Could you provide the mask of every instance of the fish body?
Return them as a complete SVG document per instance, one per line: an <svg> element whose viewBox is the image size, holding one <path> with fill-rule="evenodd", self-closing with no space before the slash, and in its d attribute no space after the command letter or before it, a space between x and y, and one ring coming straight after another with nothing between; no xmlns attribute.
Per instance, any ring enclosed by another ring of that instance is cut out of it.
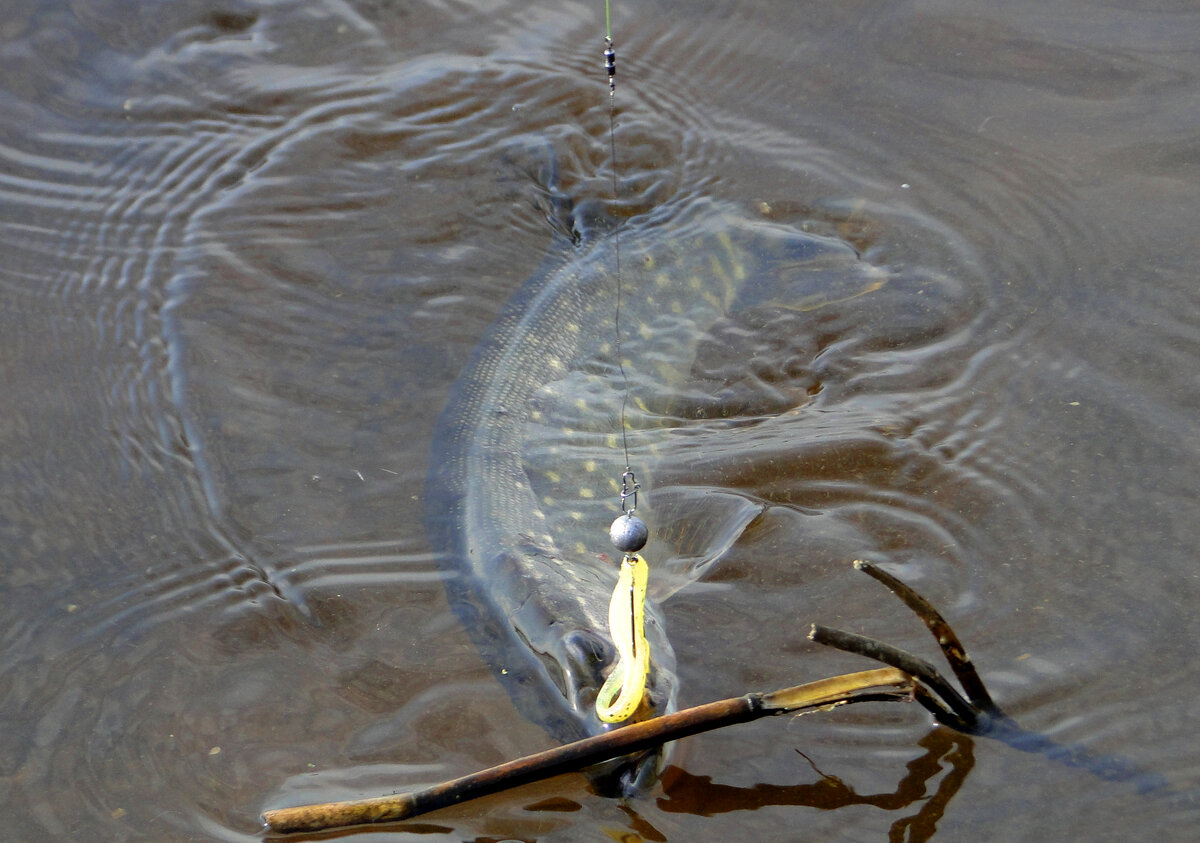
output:
<svg viewBox="0 0 1200 843"><path fill-rule="evenodd" d="M608 606L618 575L619 553L608 546L608 526L619 510L619 481L625 466L621 445L621 401L627 384L617 365L614 321L617 305L616 244L610 227L556 248L573 252L539 272L518 291L478 345L456 383L435 431L427 490L427 520L432 543L447 572L448 599L522 712L564 743L611 729L595 714L595 698L617 656L608 629ZM701 199L683 211L636 219L620 231L622 355L628 377L628 439L635 472L649 466L656 443L671 435L685 415L712 411L708 381L697 381L690 372L698 344L713 325L738 307L758 307L764 301L828 294L830 283L870 286L859 271L848 283L836 273L859 265L857 255L844 243L750 218L732 206ZM678 700L674 656L659 603L647 600L644 630L651 652L646 701L634 720L671 712ZM659 749L596 768L592 779L602 793L629 795L652 783L664 761ZM680 549L662 541L647 548L653 584L656 564ZM826 290L794 290L801 283Z"/></svg>

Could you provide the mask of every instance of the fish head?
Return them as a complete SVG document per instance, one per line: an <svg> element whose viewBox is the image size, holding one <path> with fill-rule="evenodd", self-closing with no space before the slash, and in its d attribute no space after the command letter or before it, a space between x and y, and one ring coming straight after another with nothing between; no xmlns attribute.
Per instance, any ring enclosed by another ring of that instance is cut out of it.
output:
<svg viewBox="0 0 1200 843"><path fill-rule="evenodd" d="M553 549L527 543L507 556L519 564L524 573L523 586L531 591L508 620L534 661L533 675L518 683L524 693L542 687L540 700L526 698L526 714L537 710L541 716L534 715L557 739L566 742L602 734L621 725L602 722L596 712L596 699L608 675L617 667L618 655L608 628L608 607L616 578L610 567L587 559L567 559ZM651 599L645 601L644 632L650 655L643 701L625 724L651 719L675 711L677 694L675 655L665 632L660 607ZM666 753L659 747L605 762L591 769L588 775L598 793L631 797L654 784L665 763Z"/></svg>
<svg viewBox="0 0 1200 843"><path fill-rule="evenodd" d="M642 701L632 717L620 725L601 722L595 711L596 698L608 672L615 667L616 652L607 634L591 629L574 629L561 638L561 673L565 681L562 686L569 707L589 735L599 734L622 726L655 718L676 711L677 685L673 652L664 634L655 608L654 617L646 618L646 633L652 654ZM643 793L655 783L666 764L669 747L658 746L597 764L585 771L597 794L608 797L631 798Z"/></svg>
<svg viewBox="0 0 1200 843"><path fill-rule="evenodd" d="M523 537L494 555L470 577L459 571L444 580L450 603L521 713L563 744L593 737L618 727L599 720L595 704L601 687L619 659L608 628L608 606L618 576L604 560L568 557L552 545ZM643 702L626 723L638 722L673 712L676 706L675 654L666 636L659 606L649 597L645 604L644 633L651 654ZM599 764L587 772L598 794L632 797L653 785L665 764L667 751L652 749Z"/></svg>

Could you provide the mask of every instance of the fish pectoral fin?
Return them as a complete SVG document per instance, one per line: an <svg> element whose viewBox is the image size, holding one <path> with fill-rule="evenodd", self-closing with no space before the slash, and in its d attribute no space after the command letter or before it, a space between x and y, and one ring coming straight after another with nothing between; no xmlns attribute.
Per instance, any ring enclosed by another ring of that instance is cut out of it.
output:
<svg viewBox="0 0 1200 843"><path fill-rule="evenodd" d="M749 525L765 511L765 504L729 492L708 487L675 486L656 488L653 501L656 539L667 544L667 551L655 550L664 560L654 566L648 591L652 599L661 603L677 592L703 578L708 571L737 541Z"/></svg>

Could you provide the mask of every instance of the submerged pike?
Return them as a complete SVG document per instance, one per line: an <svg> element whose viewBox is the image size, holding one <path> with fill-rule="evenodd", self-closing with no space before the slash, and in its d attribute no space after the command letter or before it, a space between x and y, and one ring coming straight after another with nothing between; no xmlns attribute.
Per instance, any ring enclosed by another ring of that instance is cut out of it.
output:
<svg viewBox="0 0 1200 843"><path fill-rule="evenodd" d="M598 216L573 245L563 238L554 251L569 251L569 259L551 263L521 287L475 350L453 390L435 431L426 497L429 533L447 575L446 590L454 609L522 712L564 743L611 729L595 713L595 698L617 656L608 630L608 604L618 573L619 554L608 545L608 527L618 510L618 485L622 470L620 407L624 386L615 357L616 258L611 230ZM628 420L632 464L640 479L652 477L654 447L692 419L720 413L712 377L698 379L692 370L697 347L714 325L737 311L771 304L804 311L881 286L883 273L866 265L848 244L751 217L733 206L700 199L685 209L664 209L624 225L619 241L622 271L622 353L630 384ZM673 556L689 554L691 570L702 570L696 559L723 551L720 536L735 535L759 510L740 506L728 516L738 524L697 523L669 538L655 535L654 507L640 507L655 538L644 553L651 567L651 594L669 592L660 575ZM674 711L677 694L674 654L658 602L648 599L644 618L651 656L646 699L635 720ZM653 782L665 761L661 750L652 750L593 769L591 780L606 795L632 795Z"/></svg>

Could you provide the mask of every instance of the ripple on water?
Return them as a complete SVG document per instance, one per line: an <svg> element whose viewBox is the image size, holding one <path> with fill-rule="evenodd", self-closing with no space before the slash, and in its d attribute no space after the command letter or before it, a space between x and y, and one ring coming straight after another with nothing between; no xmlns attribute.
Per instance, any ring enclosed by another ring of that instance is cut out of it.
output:
<svg viewBox="0 0 1200 843"><path fill-rule="evenodd" d="M401 10L305 2L223 11L182 3L142 7L84 2L65 12L29 3L6 19L0 155L0 240L5 256L0 313L11 370L5 465L22 506L0 500L0 521L15 539L6 585L21 616L3 630L0 677L6 721L0 763L21 785L39 829L63 837L90 819L107 829L124 817L227 837L254 833L264 770L297 769L301 755L354 770L383 712L412 703L404 719L379 727L391 741L419 722L419 750L431 754L464 738L435 700L478 679L471 649L439 608L440 574L419 536L424 447L447 382L553 234L587 228L598 201L635 234L668 236L684 211L719 196L765 227L805 231L844 242L887 282L877 290L805 309L750 306L707 331L668 412L642 422L659 449L649 475L662 554L676 554L671 596L671 628L692 697L808 676L813 655L802 643L806 623L763 624L763 618L891 617L846 570L850 558L870 555L930 592L974 645L993 644L1032 595L1069 596L1054 565L1029 565L1064 497L1047 478L1045 437L1014 448L1012 431L1067 426L1062 405L1046 406L1056 372L1027 353L1048 331L1039 306L1069 312L1094 296L1089 281L1125 247L1093 229L1061 150L1023 151L987 113L972 121L934 107L923 87L940 70L1042 89L1049 109L1065 99L1127 98L1176 78L1108 52L1040 44L982 18L804 12L825 38L804 39L736 14L696 27L705 7L627 28L617 102L620 201L612 202L603 90L593 21L576 5L545 10L524 2L407 5ZM1035 711L1110 656L1136 656L1145 645L1127 635L1095 650L1079 640L1072 674L1044 653L1014 665L1007 686ZM1159 314L1186 345L1194 330L1166 296ZM946 39L976 46L971 64L949 62L935 47ZM865 714L836 733L849 746L880 727ZM1120 397L1122 385L1081 371L1071 384ZM502 698L479 702L480 724L513 719ZM888 621L870 632L909 643L919 635ZM1133 416L1090 415L1122 433L1139 427ZM83 798L73 806L46 797L66 782ZM847 41L861 45L861 74L845 69ZM1067 64L1070 78L1043 85L1042 67ZM729 750L754 770L761 742ZM635 386L664 395L653 375L635 370ZM748 636L778 658L745 658ZM312 793L349 788L328 772ZM172 819L155 798L183 799ZM1098 733L1092 718L1074 736ZM1183 423L1162 436L1191 436Z"/></svg>
<svg viewBox="0 0 1200 843"><path fill-rule="evenodd" d="M156 45L137 65L105 50L75 19L33 16L5 49L37 44L20 79L40 79L53 94L35 105L5 101L10 116L26 115L37 133L4 130L0 145L6 303L1 317L23 344L6 344L12 366L26 372L10 396L17 415L6 428L39 444L37 452L14 452L17 509L3 513L14 527L56 511L66 516L60 524L33 523L13 549L7 580L30 604L5 632L4 674L19 678L5 685L7 773L21 776L36 821L46 832L63 835L84 816L162 824L165 799L146 817L146 771L162 794L192 793L198 780L242 778L251 746L230 758L230 736L249 728L265 736L289 710L271 653L284 641L339 627L347 609L303 594L393 586L427 602L440 587L428 559L390 542L299 547L287 552L260 542L229 507L220 458L191 375L202 359L185 334L192 294L203 281L201 260L220 245L205 239L206 216L229 209L228 195L257 172L273 178L273 164L296 137L381 106L368 98L378 89L350 92L339 78L259 79L259 99L238 105L246 66L259 63L273 28L252 16L210 16L157 40L171 26L99 15L113 41ZM252 832L257 806L243 804L213 811L231 826ZM258 677L235 682L221 656L258 668ZM270 237L279 217L257 220L260 241L285 246L296 239ZM50 801L63 782L75 782L80 801L71 807ZM363 207L366 197L318 210L333 217ZM196 803L178 804L178 827L195 825ZM278 333L330 327L280 319ZM244 297L225 306L238 322L247 316ZM317 312L325 302L309 292L302 309ZM318 11L322 33L338 21ZM362 467L372 480L386 480L386 471ZM288 682L321 671L300 669Z"/></svg>

